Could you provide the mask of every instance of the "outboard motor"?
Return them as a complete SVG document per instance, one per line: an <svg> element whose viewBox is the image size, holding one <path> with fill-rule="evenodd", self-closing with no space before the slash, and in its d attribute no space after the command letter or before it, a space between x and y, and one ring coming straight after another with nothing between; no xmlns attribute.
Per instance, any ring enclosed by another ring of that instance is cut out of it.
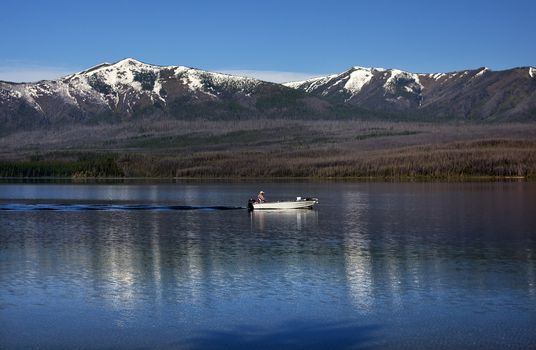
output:
<svg viewBox="0 0 536 350"><path fill-rule="evenodd" d="M254 209L253 204L253 203L257 202L253 199L251 197L248 201L248 203L247 207L249 211L252 211Z"/></svg>

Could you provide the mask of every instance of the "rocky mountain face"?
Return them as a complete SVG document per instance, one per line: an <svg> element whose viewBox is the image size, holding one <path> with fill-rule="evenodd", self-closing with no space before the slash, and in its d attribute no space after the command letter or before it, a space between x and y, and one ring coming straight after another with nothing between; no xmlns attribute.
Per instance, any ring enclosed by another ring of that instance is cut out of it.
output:
<svg viewBox="0 0 536 350"><path fill-rule="evenodd" d="M425 117L432 120L449 118L487 120L536 119L536 69L532 67L517 68L501 71L493 71L487 68L447 73L419 74L393 69L354 67L342 73L296 82L285 83L286 86L335 101L376 111L386 111L409 115Z"/></svg>
<svg viewBox="0 0 536 350"><path fill-rule="evenodd" d="M303 81L280 84L266 82L255 79L210 72L181 66L157 66L143 63L133 59L126 59L113 64L103 64L57 80L32 83L0 82L0 132L17 129L69 123L92 123L126 121L137 118L169 118L184 119L199 118L232 120L257 117L280 118L339 118L356 117L423 118L430 120L450 118L488 120L536 120L536 68L528 67L495 72L486 68L449 73L419 74L390 69L355 67L343 73Z"/></svg>

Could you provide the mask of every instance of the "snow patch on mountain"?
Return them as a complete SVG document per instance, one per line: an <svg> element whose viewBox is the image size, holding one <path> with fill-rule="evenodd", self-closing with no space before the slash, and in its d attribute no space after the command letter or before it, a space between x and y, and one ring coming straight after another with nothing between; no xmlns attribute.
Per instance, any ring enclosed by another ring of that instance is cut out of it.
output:
<svg viewBox="0 0 536 350"><path fill-rule="evenodd" d="M58 83L60 84L57 84L57 88L55 90L59 95L63 97L64 100L70 104L75 106L79 106L79 104L76 98L71 94L71 90L68 85L62 83Z"/></svg>
<svg viewBox="0 0 536 350"><path fill-rule="evenodd" d="M162 83L161 85L160 72L155 80L154 85L152 92L154 93L151 95L151 99L154 103L154 95L161 101L165 103L166 102L164 98L161 95Z"/></svg>
<svg viewBox="0 0 536 350"><path fill-rule="evenodd" d="M334 92L334 87L337 87L339 92L346 92L352 95L345 100L348 100L359 94L367 84L376 79L383 79L387 78L383 84L384 91L395 94L399 87L405 91L415 94L420 94L423 88L419 78L419 74L411 73L395 69L375 68L371 68L355 66L343 73L310 79L303 81L284 83L285 86L297 89L301 89L306 92L320 91L321 95L326 95ZM440 75L429 75L433 78L438 79L444 74Z"/></svg>
<svg viewBox="0 0 536 350"><path fill-rule="evenodd" d="M416 94L420 94L424 87L421 83L419 79L419 75L417 74L399 70L397 69L392 69L390 72L390 77L386 81L383 87L386 92L392 93L396 93L397 88L400 84L404 85L404 89L408 92Z"/></svg>
<svg viewBox="0 0 536 350"><path fill-rule="evenodd" d="M77 94L81 95L83 99L95 102L101 104L107 104L107 100L104 98L103 93L96 90L91 86L89 82L88 77L81 75L75 75L66 82L70 91L77 92ZM109 94L115 105L118 101L118 96L114 91L113 95L111 90Z"/></svg>
<svg viewBox="0 0 536 350"><path fill-rule="evenodd" d="M529 67L529 76L532 78L536 77L536 68L532 67Z"/></svg>
<svg viewBox="0 0 536 350"><path fill-rule="evenodd" d="M120 61L112 65L102 65L99 67L74 75L77 76L84 77L89 85L89 79L97 79L111 87L113 91L116 91L122 87L129 86L137 91L141 91L142 87L141 83L135 80L135 73L151 72L155 73L159 70L155 66L149 65L129 58Z"/></svg>
<svg viewBox="0 0 536 350"><path fill-rule="evenodd" d="M175 74L178 78L180 75L180 79L183 84L187 86L190 90L194 91L198 90L202 90L203 86L200 74L197 70L184 67L180 67L176 70Z"/></svg>
<svg viewBox="0 0 536 350"><path fill-rule="evenodd" d="M86 95L93 100L99 100L103 103L107 103L110 99L116 107L119 102L119 92L124 94L130 91L141 93L149 94L153 102L155 97L161 100L163 99L160 94L162 79L161 81L160 72L165 69L175 69L183 67L169 66L156 66L144 63L131 58L127 58L114 64L102 64L81 72L74 74L63 79L71 88ZM149 79L154 76L154 83L146 82L147 86L144 90L143 76L149 74Z"/></svg>
<svg viewBox="0 0 536 350"><path fill-rule="evenodd" d="M434 73L430 75L427 76L429 76L433 79L435 80L439 80L440 79L446 75L445 73Z"/></svg>
<svg viewBox="0 0 536 350"><path fill-rule="evenodd" d="M253 78L236 76L220 73L210 72L202 70L180 66L175 68L175 77L178 79L192 91L199 91L212 96L216 96L215 93L214 88L230 88L245 93L263 82Z"/></svg>
<svg viewBox="0 0 536 350"><path fill-rule="evenodd" d="M11 99L18 99L22 97L22 95L20 91L15 90L7 88L4 87L2 83L0 83L0 97Z"/></svg>
<svg viewBox="0 0 536 350"><path fill-rule="evenodd" d="M302 81L298 81L285 83L282 85L295 89L304 87L304 91L309 92L313 91L317 88L332 82L335 78L340 78L341 74L334 74L331 75L320 77L313 78Z"/></svg>
<svg viewBox="0 0 536 350"><path fill-rule="evenodd" d="M373 77L372 71L370 68L354 67L355 71L354 69L349 75L349 77L344 86L344 88L354 94L358 93L366 84L370 82Z"/></svg>
<svg viewBox="0 0 536 350"><path fill-rule="evenodd" d="M20 94L22 99L24 99L27 103L38 111L42 113L43 111L41 107L36 100L36 98L40 96L39 95L37 87L33 85L25 84L15 86Z"/></svg>
<svg viewBox="0 0 536 350"><path fill-rule="evenodd" d="M356 66L342 73L308 79L303 81L299 81L284 83L285 86L296 89L301 89L309 93L327 86L331 87L338 86L342 87L338 90L348 92L352 94L352 96L359 93L365 85L369 83L374 77L373 71L382 72L386 70L382 68L369 68ZM321 94L325 95L329 93L329 89L324 89Z"/></svg>
<svg viewBox="0 0 536 350"><path fill-rule="evenodd" d="M488 69L490 68L485 67L483 68L476 74L475 75L473 78L475 78L483 75L490 70Z"/></svg>

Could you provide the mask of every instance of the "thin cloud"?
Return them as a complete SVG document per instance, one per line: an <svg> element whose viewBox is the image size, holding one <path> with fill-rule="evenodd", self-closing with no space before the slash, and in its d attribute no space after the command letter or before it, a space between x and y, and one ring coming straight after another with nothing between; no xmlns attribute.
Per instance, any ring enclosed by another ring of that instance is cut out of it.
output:
<svg viewBox="0 0 536 350"><path fill-rule="evenodd" d="M258 79L270 82L279 83L304 80L320 76L321 74L306 73L300 72L276 71L254 70L242 70L239 69L235 70L217 70L220 72L228 74L249 77Z"/></svg>
<svg viewBox="0 0 536 350"><path fill-rule="evenodd" d="M0 64L0 81L19 82L35 82L41 80L50 80L59 78L71 74L77 70L75 69L63 67L46 66L29 64L8 63L6 64Z"/></svg>

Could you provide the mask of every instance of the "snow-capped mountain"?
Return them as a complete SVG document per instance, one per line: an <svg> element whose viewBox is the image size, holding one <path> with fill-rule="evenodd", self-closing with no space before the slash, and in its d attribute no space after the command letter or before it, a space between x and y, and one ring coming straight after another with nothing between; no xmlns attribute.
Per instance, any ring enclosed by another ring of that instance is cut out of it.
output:
<svg viewBox="0 0 536 350"><path fill-rule="evenodd" d="M532 67L517 68L501 71L493 71L485 67L477 69L456 72L427 74L414 73L393 69L354 67L342 73L302 81L285 83L286 86L319 96L372 110L379 110L395 112L414 113L439 117L474 118L482 119L515 117L536 118L536 69Z"/></svg>
<svg viewBox="0 0 536 350"><path fill-rule="evenodd" d="M346 94L345 101L349 101L358 95L365 86L368 90L379 82L384 92L392 94L396 93L397 84L401 82L405 85L405 90L416 94L420 93L422 86L419 81L419 75L398 70L389 70L382 68L353 67L342 73L319 77L303 81L285 83L286 86L303 90L310 93L316 93L325 96L329 96Z"/></svg>
<svg viewBox="0 0 536 350"><path fill-rule="evenodd" d="M494 72L486 68L447 73L420 74L391 69L354 67L342 73L302 81L283 84L271 83L255 79L212 72L181 66L159 66L148 64L129 58L112 64L106 63L56 80L27 83L0 82L0 134L15 129L72 122L83 123L127 121L138 118L163 118L188 119L193 118L228 119L265 117L272 118L366 117L372 114L376 117L421 118L432 120L449 118L494 119L510 120L529 119L536 120L536 68L530 67Z"/></svg>
<svg viewBox="0 0 536 350"><path fill-rule="evenodd" d="M148 64L129 58L113 64L103 64L73 75L68 76L60 80L56 89L57 92L65 92L65 97L75 105L79 102L71 96L75 94L82 95L83 100L90 100L95 103L103 105L114 110L121 110L132 113L138 102L129 99L128 95L135 95L137 101L147 97L152 102L159 101L166 103L166 97L171 91L181 87L183 93L194 93L199 98L216 99L223 91L246 94L252 91L262 82L252 79L209 72L182 66L157 66ZM45 90L52 85L44 85Z"/></svg>
<svg viewBox="0 0 536 350"><path fill-rule="evenodd" d="M105 63L86 70L57 80L32 83L16 83L0 82L0 98L2 102L0 114L17 114L22 110L22 114L43 116L48 119L84 119L96 114L112 114L120 116L132 115L147 107L169 108L168 104L180 99L183 104L199 102L219 101L224 98L231 98L242 101L245 105L252 94L263 88L270 88L282 89L277 85L248 78L216 73L180 66L157 66L143 63L134 59L128 58L113 64Z"/></svg>

